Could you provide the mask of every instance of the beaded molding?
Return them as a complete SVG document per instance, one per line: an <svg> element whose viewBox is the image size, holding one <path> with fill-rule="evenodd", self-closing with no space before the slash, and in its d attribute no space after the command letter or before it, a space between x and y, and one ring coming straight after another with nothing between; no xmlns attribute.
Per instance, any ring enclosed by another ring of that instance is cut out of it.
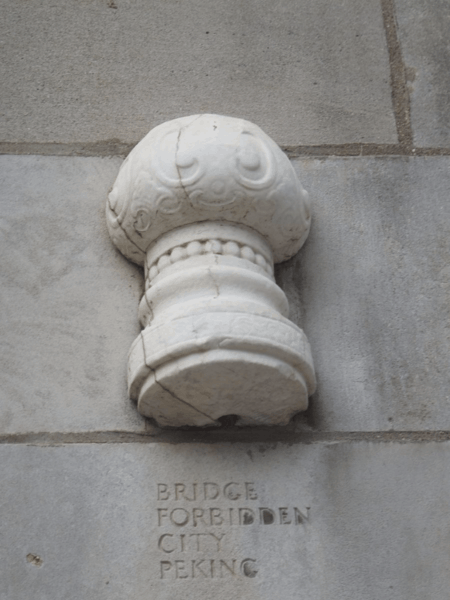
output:
<svg viewBox="0 0 450 600"><path fill-rule="evenodd" d="M216 239L211 239L206 241L195 240L183 245L175 247L155 260L148 269L147 281L150 282L161 272L167 267L177 262L196 256L207 254L212 254L230 256L246 260L258 266L271 276L273 276L273 266L271 262L259 252L247 245L240 244L234 241L223 241Z"/></svg>

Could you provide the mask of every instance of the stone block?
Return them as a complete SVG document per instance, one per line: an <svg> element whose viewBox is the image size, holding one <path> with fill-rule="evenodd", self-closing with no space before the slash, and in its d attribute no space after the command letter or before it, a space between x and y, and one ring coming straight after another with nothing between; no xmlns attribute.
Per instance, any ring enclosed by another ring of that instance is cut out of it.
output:
<svg viewBox="0 0 450 600"><path fill-rule="evenodd" d="M303 328L310 342L317 376L317 391L310 399L309 424L317 429L346 431L448 429L450 425L450 376L448 366L450 351L450 213L448 207L448 191L450 187L450 157L374 159L295 160L299 179L310 194L312 206L312 223L310 235L300 253L294 259L278 266L278 280L287 295L291 309L291 319Z"/></svg>
<svg viewBox="0 0 450 600"><path fill-rule="evenodd" d="M116 251L109 238L104 217L106 193L113 182L121 163L120 159L2 156L0 160L2 200L0 251L4 259L0 277L2 330L0 350L2 368L0 374L0 429L3 434L29 431L142 430L145 424L127 397L124 367L129 347L138 330L136 315L137 299L142 292L142 274Z"/></svg>
<svg viewBox="0 0 450 600"><path fill-rule="evenodd" d="M336 598L366 600L447 600L450 584L449 549L450 443L404 444L349 443L300 445L95 444L52 447L44 446L4 445L0 447L0 500L4 517L0 522L0 599L26 598L78 600L85 597L100 600L174 600L244 598L254 600L332 600Z"/></svg>
<svg viewBox="0 0 450 600"><path fill-rule="evenodd" d="M450 183L449 157L426 158L361 158L293 161L300 180L311 196L313 216L310 236L297 257L277 267L277 281L288 297L292 320L304 330L310 342L318 383L317 391L310 399L310 407L298 425L325 431L354 431L448 429L450 422L448 355L450 347L449 306L450 274L450 223L447 200ZM115 250L105 226L104 209L107 194L121 163L120 159L2 156L2 256L7 257L1 273L2 312L0 433L95 431L142 431L145 425L126 391L126 365L128 349L138 333L137 307L143 291L143 274Z"/></svg>
<svg viewBox="0 0 450 600"><path fill-rule="evenodd" d="M450 46L449 42L450 30L450 4L445 0L436 0L432 2L425 0L395 0L399 35L410 95L412 124L415 145L425 147L450 147Z"/></svg>
<svg viewBox="0 0 450 600"><path fill-rule="evenodd" d="M395 143L397 139L391 100L389 63L380 5L370 0L344 0L336 4L325 0L238 1L217 0L149 2L145 0L86 0L15 2L2 0L3 67L1 72L4 121L0 136L2 141L78 143L115 142L136 143L153 127L169 119L204 112L230 115L254 121L281 145L361 142Z"/></svg>

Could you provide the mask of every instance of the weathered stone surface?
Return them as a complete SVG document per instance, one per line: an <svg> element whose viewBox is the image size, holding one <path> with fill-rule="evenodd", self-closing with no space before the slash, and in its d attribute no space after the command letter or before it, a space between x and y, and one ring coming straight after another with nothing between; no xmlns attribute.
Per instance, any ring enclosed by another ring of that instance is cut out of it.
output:
<svg viewBox="0 0 450 600"><path fill-rule="evenodd" d="M446 0L435 0L431 2L424 0L395 0L399 34L410 94L412 123L415 144L419 146L432 147L450 147L450 3Z"/></svg>
<svg viewBox="0 0 450 600"><path fill-rule="evenodd" d="M300 3L296 0L260 1L221 0L149 2L145 0L86 0L15 2L4 0L2 4L3 68L1 72L3 113L6 117L1 132L1 140L15 142L95 142L112 139L134 144L158 123L184 115L205 112L234 115L256 122L280 144L312 144L362 142L395 143L397 139L391 101L388 58L379 2L348 0L336 3L325 0L310 0Z"/></svg>
<svg viewBox="0 0 450 600"><path fill-rule="evenodd" d="M0 250L3 260L0 278L2 330L0 348L0 429L3 434L27 431L136 430L143 429L143 422L127 398L124 366L129 346L137 333L136 302L142 290L142 276L137 267L131 265L115 250L109 238L104 217L105 194L113 182L121 161L116 159L49 158L2 156L0 160L2 204Z"/></svg>
<svg viewBox="0 0 450 600"><path fill-rule="evenodd" d="M0 520L0 599L24 598L77 600L87 598L110 600L134 599L183 600L242 598L254 600L332 600L336 598L366 600L447 600L450 585L449 550L450 444L373 444L364 442L302 446L234 445L99 444L58 447L4 446L0 447L0 501L4 517Z"/></svg>
<svg viewBox="0 0 450 600"><path fill-rule="evenodd" d="M295 161L300 180L310 193L312 209L312 228L307 242L297 257L279 267L279 283L288 296L292 319L303 328L310 342L317 375L317 392L310 399L309 424L320 429L337 430L401 430L446 429L450 428L450 373L448 367L450 352L450 215L448 201L450 185L450 157L433 158L343 159L320 161Z"/></svg>

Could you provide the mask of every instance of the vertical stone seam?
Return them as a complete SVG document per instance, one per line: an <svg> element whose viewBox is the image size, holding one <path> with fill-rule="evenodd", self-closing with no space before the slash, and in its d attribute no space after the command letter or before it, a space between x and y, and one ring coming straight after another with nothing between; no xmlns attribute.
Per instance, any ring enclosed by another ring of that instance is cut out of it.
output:
<svg viewBox="0 0 450 600"><path fill-rule="evenodd" d="M406 81L405 67L402 55L400 42L398 36L398 29L396 17L394 0L381 0L381 6L388 50L390 69L391 91L393 107L399 143L402 148L407 154L411 153L414 154L413 141L413 134L411 124L410 99Z"/></svg>

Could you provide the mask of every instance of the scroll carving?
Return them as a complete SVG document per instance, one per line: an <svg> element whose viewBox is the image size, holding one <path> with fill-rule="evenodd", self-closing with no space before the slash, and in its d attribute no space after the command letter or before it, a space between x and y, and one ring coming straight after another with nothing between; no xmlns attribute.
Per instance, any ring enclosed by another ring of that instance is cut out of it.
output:
<svg viewBox="0 0 450 600"><path fill-rule="evenodd" d="M315 389L315 375L309 345L304 333L287 319L288 307L285 295L273 279L273 264L287 259L297 252L307 237L310 225L309 201L289 161L276 144L257 127L247 121L214 115L199 115L178 119L155 128L137 145L124 162L108 199L107 221L112 240L127 258L145 267L145 293L139 311L143 331L130 350L128 376L130 396L136 400L139 411L166 427L220 425L220 417L232 414L238 417L237 425L277 425L287 423L294 413L307 407L308 397Z"/></svg>

